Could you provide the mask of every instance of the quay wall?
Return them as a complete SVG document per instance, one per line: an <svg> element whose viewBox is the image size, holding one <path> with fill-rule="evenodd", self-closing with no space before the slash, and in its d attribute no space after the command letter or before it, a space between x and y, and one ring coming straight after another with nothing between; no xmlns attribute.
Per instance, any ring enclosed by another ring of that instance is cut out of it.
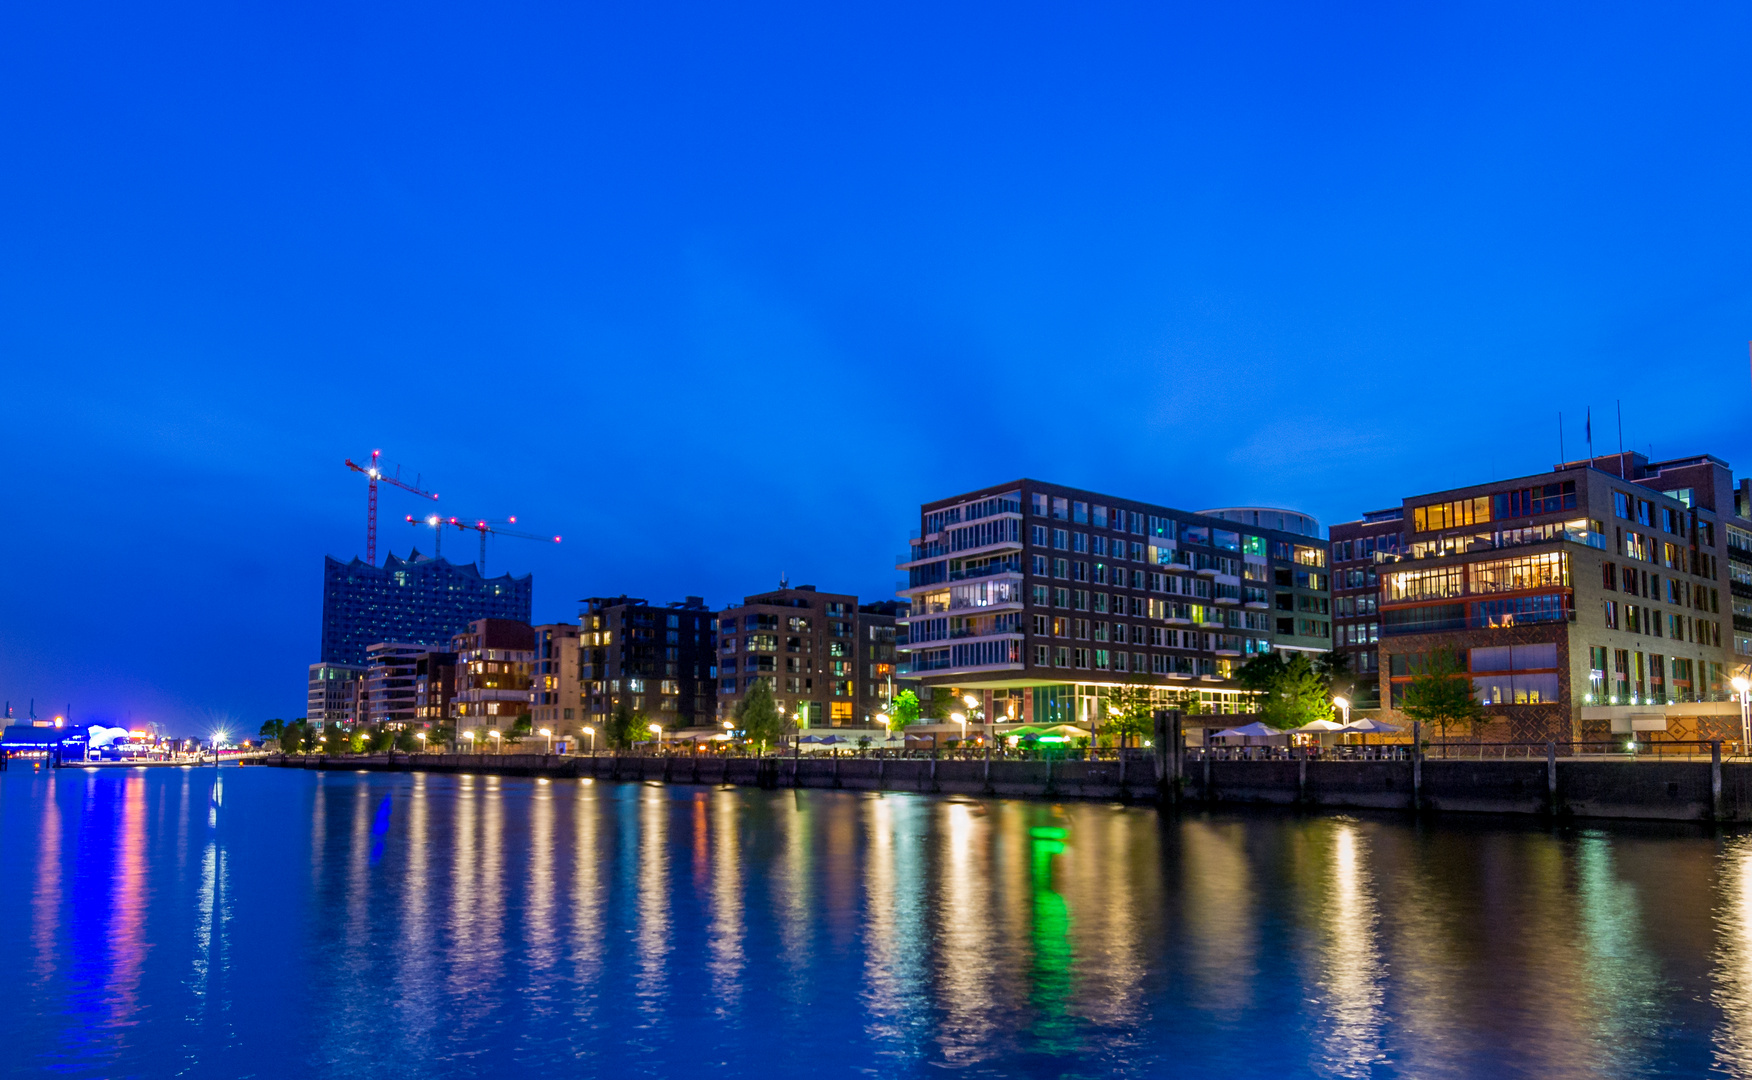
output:
<svg viewBox="0 0 1752 1080"><path fill-rule="evenodd" d="M1752 822L1752 764L1701 759L1655 761L1558 759L1554 761L1424 760L1420 761L1186 760L1180 784L1157 785L1158 759L1144 754L1121 761L972 760L862 757L764 757L497 754L268 757L265 766L343 771L414 771L596 779L614 781L905 792L1029 798L1175 802L1198 807L1269 805L1307 809L1362 809L1684 821Z"/></svg>

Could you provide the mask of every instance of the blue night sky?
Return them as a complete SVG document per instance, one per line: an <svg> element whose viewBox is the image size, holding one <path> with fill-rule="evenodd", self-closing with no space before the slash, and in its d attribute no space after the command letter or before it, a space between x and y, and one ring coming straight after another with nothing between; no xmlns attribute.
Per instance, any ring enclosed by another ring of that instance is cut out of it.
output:
<svg viewBox="0 0 1752 1080"><path fill-rule="evenodd" d="M0 10L0 439L5 458L0 694L23 707L203 730L210 719L302 715L304 667L317 656L321 556L363 554L365 490L341 460L377 449L439 491L450 514L519 518L564 545L499 541L491 570L534 571L537 620L571 620L583 595L705 596L715 607L779 579L887 597L919 501L1028 475L1181 506L1281 503L1335 522L1423 490L1539 471L1558 459L1558 412L1580 457L1583 409L1593 405L1600 452L1616 450L1612 403L1622 397L1626 442L1660 457L1707 451L1752 469L1747 436L1752 64L1744 6L1018 5L240 3L128 5L22 0ZM416 500L386 492L379 552L431 544L401 521Z"/></svg>

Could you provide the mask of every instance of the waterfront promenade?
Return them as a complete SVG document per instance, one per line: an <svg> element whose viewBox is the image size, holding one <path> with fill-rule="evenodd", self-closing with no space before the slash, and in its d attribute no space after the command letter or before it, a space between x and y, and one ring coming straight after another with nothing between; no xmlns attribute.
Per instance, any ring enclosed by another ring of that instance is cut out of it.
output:
<svg viewBox="0 0 1752 1080"><path fill-rule="evenodd" d="M1162 803L1209 807L1255 804L1318 809L1367 809L1433 813L1477 813L1577 819L1612 818L1733 823L1752 821L1752 763L1700 756L1649 760L1548 755L1544 759L1498 760L1462 759L1336 760L1284 757L1259 760L1228 758L1193 750L1180 759L1147 751L1096 760L851 756L816 756L453 754L267 757L261 763L274 767L328 770L502 775L699 785L886 791L951 795Z"/></svg>

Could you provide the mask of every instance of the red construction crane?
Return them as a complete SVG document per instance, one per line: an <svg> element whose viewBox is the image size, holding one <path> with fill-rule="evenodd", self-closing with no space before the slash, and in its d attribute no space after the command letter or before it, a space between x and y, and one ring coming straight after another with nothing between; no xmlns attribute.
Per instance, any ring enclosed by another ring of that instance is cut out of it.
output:
<svg viewBox="0 0 1752 1080"><path fill-rule="evenodd" d="M395 477L384 475L379 466L380 450L373 450L368 467L353 462L350 458L345 460L345 465L352 470L365 474L368 480L367 564L376 566L375 550L377 527L377 486L380 481L403 489L419 496L437 500L438 494L425 491L418 487L418 477L415 484L411 485L399 480L399 465Z"/></svg>

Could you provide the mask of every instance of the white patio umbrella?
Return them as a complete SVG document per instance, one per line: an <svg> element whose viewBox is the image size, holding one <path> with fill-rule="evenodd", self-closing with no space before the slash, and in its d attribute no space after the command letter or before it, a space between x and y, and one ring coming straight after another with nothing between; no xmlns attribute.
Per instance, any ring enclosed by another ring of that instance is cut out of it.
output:
<svg viewBox="0 0 1752 1080"><path fill-rule="evenodd" d="M1363 736L1363 745L1367 746L1367 735L1371 733L1383 734L1388 733L1396 733L1402 730L1401 727L1383 722L1372 718L1361 718L1345 726L1343 730L1349 733L1356 733Z"/></svg>
<svg viewBox="0 0 1752 1080"><path fill-rule="evenodd" d="M1215 737L1268 738L1279 736L1283 733L1258 721L1249 724L1217 732Z"/></svg>
<svg viewBox="0 0 1752 1080"><path fill-rule="evenodd" d="M1345 725L1329 720L1318 719L1291 730L1298 733L1327 733L1352 730Z"/></svg>

